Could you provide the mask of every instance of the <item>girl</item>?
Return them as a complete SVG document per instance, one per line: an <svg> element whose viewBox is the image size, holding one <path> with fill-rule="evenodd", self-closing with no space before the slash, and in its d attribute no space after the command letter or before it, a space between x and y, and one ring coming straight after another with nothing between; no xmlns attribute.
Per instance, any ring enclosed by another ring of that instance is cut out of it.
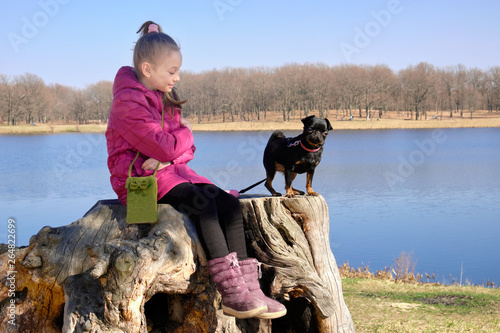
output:
<svg viewBox="0 0 500 333"><path fill-rule="evenodd" d="M181 105L186 101L179 101L173 86L180 80L179 71L182 64L182 56L179 47L171 37L163 33L159 25L149 21L142 25L138 32L142 35L135 45L133 59L134 67L123 67L119 69L114 82L112 103L106 136L109 157L108 164L112 186L122 204L126 204L126 182L130 165L139 150L140 155L132 167L132 177L152 175L156 167L160 163L156 176L158 180L158 202L170 204L190 217L195 224L208 259L207 267L222 297L222 307L225 313L240 318L277 318L286 314L286 308L280 303L265 296L261 290L258 280L258 261L247 256L241 208L238 199L215 186L207 179L195 173L187 164L192 159L195 148L190 124L181 114Z"/></svg>

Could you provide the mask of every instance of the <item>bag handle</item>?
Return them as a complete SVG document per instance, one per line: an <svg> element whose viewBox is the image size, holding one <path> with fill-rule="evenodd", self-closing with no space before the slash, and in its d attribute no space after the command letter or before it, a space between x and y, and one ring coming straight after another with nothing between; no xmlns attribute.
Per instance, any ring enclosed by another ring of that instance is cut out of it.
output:
<svg viewBox="0 0 500 333"><path fill-rule="evenodd" d="M131 176L132 168L133 166L138 157L139 157L140 153L138 150L137 153L134 159L130 165L129 168L129 177L133 177ZM162 112L161 117L162 115L161 122L161 127L163 130L164 118L164 111L162 106ZM159 167L161 163L162 162L159 162L153 174L153 176L155 176Z"/></svg>

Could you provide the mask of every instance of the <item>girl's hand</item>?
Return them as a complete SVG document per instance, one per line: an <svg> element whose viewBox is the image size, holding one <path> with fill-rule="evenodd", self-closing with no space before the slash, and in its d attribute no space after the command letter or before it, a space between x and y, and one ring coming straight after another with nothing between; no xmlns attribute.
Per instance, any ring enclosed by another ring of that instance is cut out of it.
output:
<svg viewBox="0 0 500 333"><path fill-rule="evenodd" d="M153 158L148 158L142 165L142 169L147 170L155 170L157 165L158 165L159 161ZM173 163L169 162L161 162L158 168L158 170L160 170L166 167L171 164Z"/></svg>
<svg viewBox="0 0 500 333"><path fill-rule="evenodd" d="M183 127L188 127L190 131L192 131L192 127L188 120L183 117L181 117L180 120L180 126Z"/></svg>

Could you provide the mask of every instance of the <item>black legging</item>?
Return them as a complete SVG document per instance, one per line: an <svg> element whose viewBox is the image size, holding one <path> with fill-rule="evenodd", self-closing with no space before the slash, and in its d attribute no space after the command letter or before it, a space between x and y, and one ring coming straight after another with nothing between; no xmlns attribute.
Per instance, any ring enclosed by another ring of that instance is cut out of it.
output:
<svg viewBox="0 0 500 333"><path fill-rule="evenodd" d="M170 204L179 211L188 215L193 222L194 222L204 249L209 259L213 259L223 257L232 252L236 252L240 260L248 259L247 255L244 230L241 207L237 198L214 185L210 184L202 184L182 183L176 186L157 202Z"/></svg>

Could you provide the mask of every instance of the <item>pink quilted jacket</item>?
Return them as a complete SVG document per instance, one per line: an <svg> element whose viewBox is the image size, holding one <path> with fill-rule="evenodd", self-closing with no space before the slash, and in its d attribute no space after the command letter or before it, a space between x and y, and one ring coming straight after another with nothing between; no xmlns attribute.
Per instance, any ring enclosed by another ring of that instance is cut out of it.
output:
<svg viewBox="0 0 500 333"><path fill-rule="evenodd" d="M172 161L172 164L158 171L156 175L158 182L158 199L162 197L178 184L186 182L197 183L211 183L207 178L198 175L186 165L192 159L195 148L191 131L186 127L180 127L180 108L171 106L168 112L164 112L164 123L162 131L161 124L162 92L150 90L138 81L132 67L122 67L118 72L114 81L113 92L114 99L112 104L106 133L108 156L108 165L111 175L110 179L113 190L117 193L120 202L125 205L127 194L125 184L128 177L129 167L139 150L141 154L134 164L132 171L132 176L147 176L152 175L154 171L150 170L145 171L140 167L147 158L152 157L163 162ZM168 115L173 112L174 116Z"/></svg>

